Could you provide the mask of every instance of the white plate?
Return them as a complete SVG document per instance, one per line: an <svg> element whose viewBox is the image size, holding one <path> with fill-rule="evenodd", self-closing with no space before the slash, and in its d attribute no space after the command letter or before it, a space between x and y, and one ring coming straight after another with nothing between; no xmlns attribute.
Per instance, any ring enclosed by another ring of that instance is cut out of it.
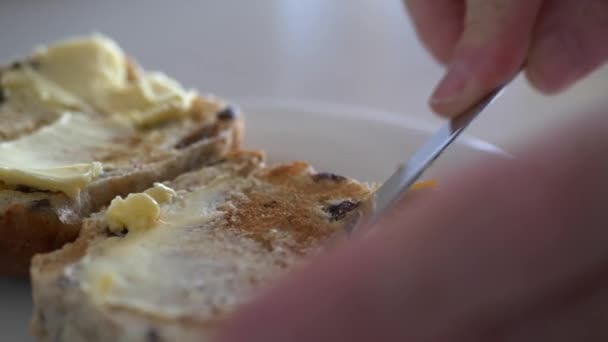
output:
<svg viewBox="0 0 608 342"><path fill-rule="evenodd" d="M300 160L312 163L318 171L328 171L366 181L382 181L391 175L393 171L421 146L438 127L401 115L368 108L317 102L283 101L259 99L242 99L235 103L240 103L246 119L246 148L266 150L270 163ZM425 176L435 176L460 166L477 158L491 156L506 156L507 154L495 146L484 141L463 135L455 142L428 172Z"/></svg>
<svg viewBox="0 0 608 342"><path fill-rule="evenodd" d="M398 115L365 108L323 103L250 99L242 99L238 102L246 114L247 128L245 147L251 149L262 149L266 151L270 163L298 160L309 161L317 170L333 172L366 181L381 181L388 177L399 163L404 162L411 153L423 143L436 128ZM0 279L0 341L33 341L27 330L31 308L31 303L28 284L24 281ZM482 156L503 154L498 148L480 140L468 137L463 137L455 143L429 172L430 175L436 176L452 167Z"/></svg>

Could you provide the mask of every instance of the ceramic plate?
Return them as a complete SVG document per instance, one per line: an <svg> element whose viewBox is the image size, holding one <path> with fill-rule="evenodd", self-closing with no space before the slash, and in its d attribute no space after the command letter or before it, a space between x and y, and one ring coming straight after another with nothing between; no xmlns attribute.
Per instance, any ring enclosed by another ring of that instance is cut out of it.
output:
<svg viewBox="0 0 608 342"><path fill-rule="evenodd" d="M235 100L246 114L246 148L266 150L269 163L299 160L308 161L319 171L326 171L353 177L366 181L381 181L385 179L422 144L436 128L400 115L371 109L334 104L294 101L283 101L256 99ZM28 326L31 309L29 286L25 280L0 279L0 341L33 341L28 332ZM476 158L503 154L498 148L484 141L464 136L457 141L429 171L428 176L441 178L441 174Z"/></svg>

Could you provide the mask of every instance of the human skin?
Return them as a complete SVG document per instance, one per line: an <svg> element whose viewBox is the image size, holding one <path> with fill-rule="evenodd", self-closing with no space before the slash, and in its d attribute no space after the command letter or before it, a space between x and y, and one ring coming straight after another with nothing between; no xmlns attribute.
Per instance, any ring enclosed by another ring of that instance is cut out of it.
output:
<svg viewBox="0 0 608 342"><path fill-rule="evenodd" d="M608 110L594 115L573 115L573 121L524 144L515 153L517 160L494 158L480 161L441 180L438 190L403 202L365 236L343 243L329 253L315 258L305 268L291 272L232 316L218 337L219 342L258 341L353 341L463 342L480 341L513 342L608 341L608 151ZM446 116L454 116L494 87L513 77L525 62L525 72L532 84L548 94L563 90L601 65L608 55L608 44L601 43L608 32L608 1L580 0L406 0L422 39L436 58L448 67L447 74L435 92L431 104L436 111Z"/></svg>
<svg viewBox="0 0 608 342"><path fill-rule="evenodd" d="M481 161L442 180L438 190L402 204L366 236L343 244L328 254L316 258L307 266L286 276L231 319L220 337L220 342L255 341L432 341L451 342L490 341L510 342L537 341L608 341L608 190L608 112L600 115L580 116L577 121L522 146L516 160L495 158Z"/></svg>
<svg viewBox="0 0 608 342"><path fill-rule="evenodd" d="M604 0L404 0L421 39L435 58L446 66L446 74L435 90L429 103L437 113L450 117L457 115L492 89L509 80L525 65L524 71L531 84L544 93L553 94L564 90L605 63L608 57L608 44L603 43L608 33L608 1Z"/></svg>

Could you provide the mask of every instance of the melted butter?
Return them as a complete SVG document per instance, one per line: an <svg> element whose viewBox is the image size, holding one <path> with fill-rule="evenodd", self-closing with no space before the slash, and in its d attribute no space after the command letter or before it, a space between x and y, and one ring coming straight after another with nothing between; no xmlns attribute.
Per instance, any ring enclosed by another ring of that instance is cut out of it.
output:
<svg viewBox="0 0 608 342"><path fill-rule="evenodd" d="M177 197L176 191L169 187L160 183L155 183L153 187L145 191L145 193L153 198L156 202L161 204L169 202L174 198Z"/></svg>
<svg viewBox="0 0 608 342"><path fill-rule="evenodd" d="M156 183L153 187L147 190L143 193L130 194L124 199L119 196L114 199L106 211L104 217L110 231L115 232L120 232L125 228L131 233L142 232L146 230L151 229L155 226L160 217L161 210L159 204L170 202L177 194L174 190L160 183Z"/></svg>
<svg viewBox="0 0 608 342"><path fill-rule="evenodd" d="M115 138L132 132L131 128L114 120L100 119L90 119L78 114L66 113L52 124L31 134L12 141L0 143L0 180L6 185L24 185L37 189L50 191L63 192L70 196L77 196L79 191L100 175L102 171L102 165L98 162L91 161L99 146L112 145Z"/></svg>
<svg viewBox="0 0 608 342"><path fill-rule="evenodd" d="M89 37L77 38L60 42L37 49L32 58L33 62L23 63L21 67L3 73L2 85L7 93L8 101L32 102L41 102L49 108L57 110L71 109L88 112L95 111L113 115L127 116L136 124L144 126L153 125L165 120L178 118L187 114L195 92L184 90L177 82L158 72L138 72L137 77L129 79L129 65L123 52L115 42L101 35L94 35Z"/></svg>
<svg viewBox="0 0 608 342"><path fill-rule="evenodd" d="M260 245L228 228L222 207L228 204L232 195L255 185L255 180L239 178L221 178L206 186L189 192L178 191L178 196L171 201L161 206L161 214L156 224L150 229L123 237L106 239L92 247L86 257L66 270L67 276L77 280L84 291L88 293L97 305L115 307L142 312L156 317L169 318L189 317L210 318L217 314L216 308L232 307L234 303L241 302L254 286L253 280L262 279L276 273L280 261L289 260L282 251L270 252Z"/></svg>
<svg viewBox="0 0 608 342"><path fill-rule="evenodd" d="M48 116L48 121L55 123L28 136L0 145L0 183L7 185L23 185L42 190L63 192L71 197L76 195L102 173L102 165L94 159L94 147L99 148L111 143L112 137L131 126L141 127L155 125L167 120L180 119L189 112L194 93L183 89L178 83L160 73L139 71L133 74L123 52L115 42L101 35L95 35L63 41L37 49L31 58L16 67L4 70L0 76L0 85L6 98L3 107L33 118L41 115ZM113 123L104 122L100 118L112 119Z"/></svg>
<svg viewBox="0 0 608 342"><path fill-rule="evenodd" d="M209 184L204 187L188 192L183 192L169 205L163 206L161 217L162 225L166 226L177 227L177 228L208 221L208 220L216 218L222 213L217 210L218 205L225 203L228 195L234 191L240 191L244 188L251 186L252 180L247 180L240 178L227 176L225 177L219 177Z"/></svg>
<svg viewBox="0 0 608 342"><path fill-rule="evenodd" d="M168 120L184 117L188 112L194 96L192 92L185 92L180 85L163 74L159 73L149 73L145 79L140 79L134 83L130 84L123 88L113 92L108 103L111 111L117 113L121 113L132 120L135 124L142 127L153 126Z"/></svg>
<svg viewBox="0 0 608 342"><path fill-rule="evenodd" d="M19 72L13 71L4 73L2 79L2 87L10 96L9 100L12 105L18 108L25 107L24 111L32 110L31 107L38 106L38 108L43 108L54 114L63 110L79 110L92 111L91 107L82 99L58 86L55 83L36 72L30 66L24 66Z"/></svg>

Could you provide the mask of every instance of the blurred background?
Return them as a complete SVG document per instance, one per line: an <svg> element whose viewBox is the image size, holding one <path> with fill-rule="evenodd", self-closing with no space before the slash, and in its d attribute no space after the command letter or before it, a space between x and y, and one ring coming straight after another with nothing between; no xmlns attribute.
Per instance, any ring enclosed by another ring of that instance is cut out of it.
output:
<svg viewBox="0 0 608 342"><path fill-rule="evenodd" d="M2 0L0 6L0 60L6 61L29 52L32 46L72 35L99 32L111 36L148 68L162 70L187 85L237 101L254 98L310 100L362 106L393 112L435 125L440 122L427 109L426 99L441 74L441 68L432 60L419 43L399 0L178 0L174 1L154 0L107 1L84 0ZM604 69L562 96L549 98L538 95L520 79L508 92L505 97L476 122L470 133L503 147L562 119L572 112L588 110L602 104L608 89L608 70Z"/></svg>
<svg viewBox="0 0 608 342"><path fill-rule="evenodd" d="M6 62L29 53L33 46L69 36L97 32L103 33L117 40L129 54L135 56L145 67L163 71L190 87L220 95L233 101L246 103L254 99L311 101L320 104L326 102L358 106L396 113L409 120L420 121L432 126L441 123L427 108L427 97L442 73L441 67L432 60L419 43L399 0L104 0L0 0L0 61ZM491 107L472 127L470 134L508 149L510 143L519 141L574 114L608 104L608 68L604 69L559 97L544 98L528 87L524 80L518 79L501 100ZM29 340L24 325L29 318L30 308L22 305L29 292L25 283L19 282L1 282L0 292L16 295L3 299L0 323L17 326L16 334L24 334L1 340Z"/></svg>

